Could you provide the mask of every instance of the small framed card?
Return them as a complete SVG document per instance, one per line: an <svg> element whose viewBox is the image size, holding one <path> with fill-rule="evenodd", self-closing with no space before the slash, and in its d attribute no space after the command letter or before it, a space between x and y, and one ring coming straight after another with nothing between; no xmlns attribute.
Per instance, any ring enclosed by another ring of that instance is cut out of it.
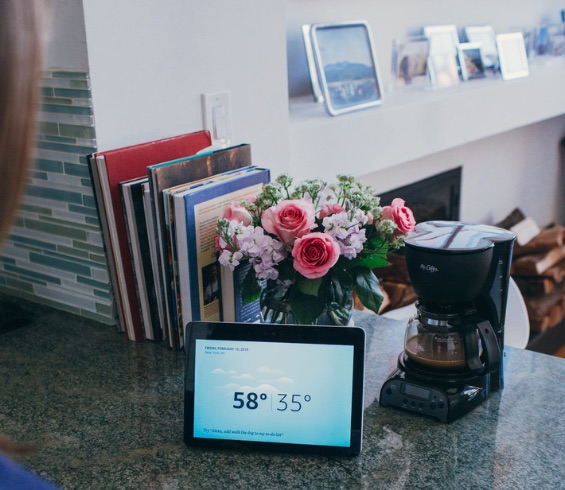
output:
<svg viewBox="0 0 565 490"><path fill-rule="evenodd" d="M465 81L485 77L485 71L480 43L462 43L458 45L458 52L459 64L461 72L461 78Z"/></svg>
<svg viewBox="0 0 565 490"><path fill-rule="evenodd" d="M430 41L430 55L434 55L438 53L442 53L449 52L456 56L457 52L457 46L459 43L459 39L457 29L455 25L438 25L436 26L425 26L423 29L424 34Z"/></svg>
<svg viewBox="0 0 565 490"><path fill-rule="evenodd" d="M465 32L467 39L470 43L480 43L482 58L482 60L485 70L490 71L497 71L499 68L499 59L498 50L496 44L496 36L493 28L489 25L484 25L482 26L469 26L465 27Z"/></svg>
<svg viewBox="0 0 565 490"><path fill-rule="evenodd" d="M393 58L392 62L393 74L393 86L396 88L408 86L428 86L430 82L428 70L429 39L423 36L404 38L393 40Z"/></svg>
<svg viewBox="0 0 565 490"><path fill-rule="evenodd" d="M329 114L334 116L379 105L382 101L382 90L375 57L371 32L368 24L364 21L355 21L333 24L314 24L303 27L303 35L315 99L322 99Z"/></svg>
<svg viewBox="0 0 565 490"><path fill-rule="evenodd" d="M529 76L529 68L523 34L520 32L501 34L496 36L497 47L499 52L501 73L504 80L516 79L517 78Z"/></svg>

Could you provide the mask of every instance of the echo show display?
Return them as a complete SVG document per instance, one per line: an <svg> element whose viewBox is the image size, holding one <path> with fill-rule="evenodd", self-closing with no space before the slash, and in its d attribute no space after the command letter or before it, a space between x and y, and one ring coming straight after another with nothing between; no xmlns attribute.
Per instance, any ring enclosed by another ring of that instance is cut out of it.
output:
<svg viewBox="0 0 565 490"><path fill-rule="evenodd" d="M365 333L361 328L192 322L186 326L185 408L184 435L186 444L264 450L294 451L350 455L360 454L362 438Z"/></svg>

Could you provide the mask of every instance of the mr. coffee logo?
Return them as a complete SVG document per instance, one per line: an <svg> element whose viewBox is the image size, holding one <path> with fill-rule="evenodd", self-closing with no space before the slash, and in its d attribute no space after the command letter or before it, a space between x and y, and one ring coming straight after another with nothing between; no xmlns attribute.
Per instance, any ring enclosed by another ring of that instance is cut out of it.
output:
<svg viewBox="0 0 565 490"><path fill-rule="evenodd" d="M420 267L421 270L426 272L435 273L439 271L440 270L436 267L432 265L421 264Z"/></svg>

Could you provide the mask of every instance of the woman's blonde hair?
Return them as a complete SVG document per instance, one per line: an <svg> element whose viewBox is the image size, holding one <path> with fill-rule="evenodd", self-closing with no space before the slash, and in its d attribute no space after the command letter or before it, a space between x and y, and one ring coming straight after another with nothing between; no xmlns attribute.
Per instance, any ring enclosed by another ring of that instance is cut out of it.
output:
<svg viewBox="0 0 565 490"><path fill-rule="evenodd" d="M26 182L35 130L35 118L38 95L38 84L41 71L41 43L39 6L36 0L0 0L0 243L2 242L11 225L19 206L22 193Z"/></svg>

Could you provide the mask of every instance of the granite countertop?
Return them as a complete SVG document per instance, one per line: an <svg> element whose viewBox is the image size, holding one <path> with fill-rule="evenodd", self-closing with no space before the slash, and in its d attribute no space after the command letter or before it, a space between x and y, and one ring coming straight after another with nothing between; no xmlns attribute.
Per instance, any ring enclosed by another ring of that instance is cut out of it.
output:
<svg viewBox="0 0 565 490"><path fill-rule="evenodd" d="M357 457L334 457L189 448L183 443L183 354L171 351L161 344L129 342L113 328L42 306L23 303L33 314L34 322L0 336L0 431L16 440L37 444L36 450L20 462L33 471L66 489L91 489L278 488L389 488L480 489L561 488L565 479L565 421L562 414L565 397L565 360L514 348L506 348L506 387L473 411L452 424L442 424L433 419L378 406L379 388L394 367L403 343L404 323L357 313L354 321L368 332L363 452Z"/></svg>

